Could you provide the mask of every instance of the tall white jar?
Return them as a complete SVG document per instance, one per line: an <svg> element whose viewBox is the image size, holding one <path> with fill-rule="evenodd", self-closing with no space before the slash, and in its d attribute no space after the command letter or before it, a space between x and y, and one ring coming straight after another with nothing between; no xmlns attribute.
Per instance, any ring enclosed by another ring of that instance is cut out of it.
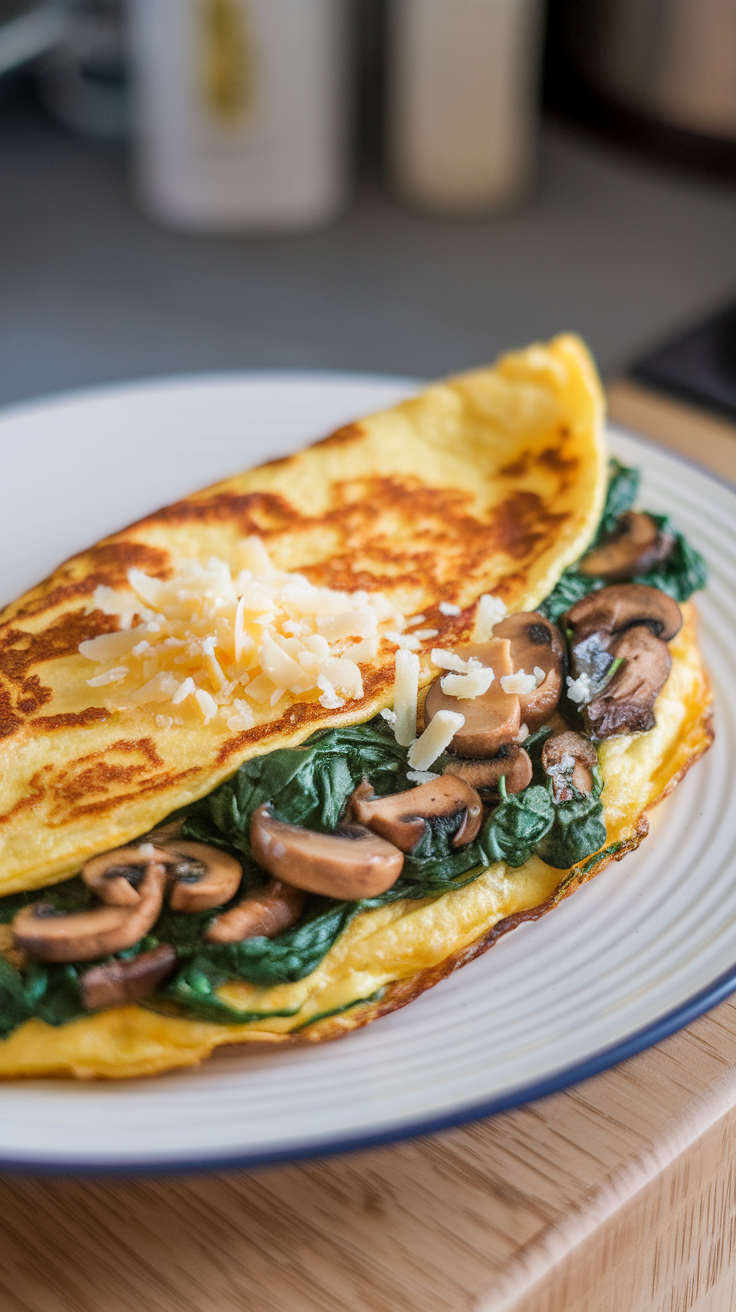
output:
<svg viewBox="0 0 736 1312"><path fill-rule="evenodd" d="M533 177L536 149L543 14L541 0L389 0L389 67L387 121L387 145L389 168L395 190L410 203L435 212L472 215L487 213L513 205L525 195Z"/></svg>
<svg viewBox="0 0 736 1312"><path fill-rule="evenodd" d="M138 194L145 208L157 219L180 228L205 232L309 228L331 220L346 204L350 183L349 156L351 130L347 24L349 7L344 0L130 0L134 82L135 163Z"/></svg>

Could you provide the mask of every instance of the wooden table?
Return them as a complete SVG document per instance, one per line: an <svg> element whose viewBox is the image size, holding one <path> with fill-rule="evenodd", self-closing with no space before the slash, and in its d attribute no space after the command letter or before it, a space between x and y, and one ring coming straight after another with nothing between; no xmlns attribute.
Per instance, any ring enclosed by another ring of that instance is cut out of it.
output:
<svg viewBox="0 0 736 1312"><path fill-rule="evenodd" d="M378 1150L275 1169L131 1181L11 1178L0 1179L0 1306L7 1312L691 1312L731 1312L736 1303L736 1004L731 1000L662 1044L567 1092L463 1129ZM613 418L658 439L736 481L736 428L618 382L609 390Z"/></svg>

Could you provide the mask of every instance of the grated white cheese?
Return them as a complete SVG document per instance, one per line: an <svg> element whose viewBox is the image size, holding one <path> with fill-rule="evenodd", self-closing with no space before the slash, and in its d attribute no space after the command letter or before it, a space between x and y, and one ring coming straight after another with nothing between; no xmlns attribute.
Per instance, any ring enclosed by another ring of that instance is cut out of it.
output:
<svg viewBox="0 0 736 1312"><path fill-rule="evenodd" d="M395 718L395 735L397 743L407 748L416 738L416 727L420 670L419 657L413 652L400 648L395 656L394 708Z"/></svg>
<svg viewBox="0 0 736 1312"><path fill-rule="evenodd" d="M380 715L391 727L395 728L397 720L396 714L393 710L386 708L380 711Z"/></svg>
<svg viewBox="0 0 736 1312"><path fill-rule="evenodd" d="M277 571L260 537L248 537L239 546L239 574L221 559L179 559L170 579L154 578L136 569L129 570L127 584L119 590L98 586L87 608L116 616L121 630L81 643L79 653L99 667L88 682L92 687L109 688L107 703L115 709L166 702L208 722L219 716L234 733L254 726L253 710L242 697L259 706L275 705L284 697L319 701L333 710L364 696L360 664L375 659L381 638L388 635L400 647L419 648L420 640L404 633L406 617L384 594L361 591L350 593L314 586L304 575Z"/></svg>
<svg viewBox="0 0 736 1312"><path fill-rule="evenodd" d="M481 662L475 658L470 658L466 661L453 652L438 648L433 648L431 654L431 660L433 664L442 669L449 670L459 673L469 673L475 668L481 668Z"/></svg>
<svg viewBox="0 0 736 1312"><path fill-rule="evenodd" d="M408 761L413 770L426 771L449 746L455 735L465 723L465 717L461 714L446 710L439 710L420 737L411 744L408 753Z"/></svg>
<svg viewBox="0 0 736 1312"><path fill-rule="evenodd" d="M439 630L430 628L430 629L415 630L414 636L420 641L423 642L435 637L438 636Z"/></svg>
<svg viewBox="0 0 736 1312"><path fill-rule="evenodd" d="M514 739L515 743L521 744L529 737L530 731L527 724L522 724L517 734Z"/></svg>
<svg viewBox="0 0 736 1312"><path fill-rule="evenodd" d="M480 666L468 673L449 673L441 679L442 690L446 695L460 699L473 699L486 693L495 679L495 673L492 668Z"/></svg>
<svg viewBox="0 0 736 1312"><path fill-rule="evenodd" d="M537 686L537 681L534 674L527 674L523 669L508 675L502 676L500 681L504 692L510 694L525 695L535 690Z"/></svg>
<svg viewBox="0 0 736 1312"><path fill-rule="evenodd" d="M121 682L126 678L129 673L129 667L121 666L87 680L88 685L92 687L100 687Z"/></svg>
<svg viewBox="0 0 736 1312"><path fill-rule="evenodd" d="M489 642L493 634L493 627L502 620L507 613L507 607L503 600L490 594L483 594L477 603L472 640L476 643Z"/></svg>
<svg viewBox="0 0 736 1312"><path fill-rule="evenodd" d="M400 648L415 651L419 649L421 645L420 640L414 635L404 634L389 630L384 635L387 640L393 643Z"/></svg>
<svg viewBox="0 0 736 1312"><path fill-rule="evenodd" d="M440 778L441 776L431 771L409 770L406 774L407 779L418 784L431 782Z"/></svg>
<svg viewBox="0 0 736 1312"><path fill-rule="evenodd" d="M534 666L533 672L536 682L536 686L539 687L544 681L546 677L546 673L540 666Z"/></svg>
<svg viewBox="0 0 736 1312"><path fill-rule="evenodd" d="M442 614L446 616L458 616L461 612L461 608L457 605L453 603L445 601L441 601L439 604L439 609Z"/></svg>
<svg viewBox="0 0 736 1312"><path fill-rule="evenodd" d="M342 708L345 704L345 699L341 698L337 695L336 691L324 674L320 674L317 683L323 694L319 698L319 702L325 709L332 710Z"/></svg>
<svg viewBox="0 0 736 1312"><path fill-rule="evenodd" d="M593 694L593 688L588 674L584 672L577 679L567 676L567 681L568 696L571 701L580 705L584 704L592 698Z"/></svg>
<svg viewBox="0 0 736 1312"><path fill-rule="evenodd" d="M576 763L576 759L572 754L564 753L559 763L553 764L546 768L546 773L552 778L557 778L566 775L571 774L574 769Z"/></svg>

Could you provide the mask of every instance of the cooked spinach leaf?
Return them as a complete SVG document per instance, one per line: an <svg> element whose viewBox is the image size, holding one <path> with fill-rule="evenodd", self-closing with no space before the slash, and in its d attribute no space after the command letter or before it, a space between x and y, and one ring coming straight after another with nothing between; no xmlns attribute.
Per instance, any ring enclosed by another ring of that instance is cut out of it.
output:
<svg viewBox="0 0 736 1312"><path fill-rule="evenodd" d="M707 568L701 555L674 526L668 516L651 514L651 517L661 529L671 534L674 539L673 546L665 559L656 565L645 575L635 577L633 581L657 588L671 596L679 603L688 600L692 593L705 587L707 580Z"/></svg>
<svg viewBox="0 0 736 1312"><path fill-rule="evenodd" d="M632 508L636 499L640 481L640 473L638 469L626 467L613 457L609 462L609 476L606 499L598 529L592 545L598 545L614 531L620 517Z"/></svg>
<svg viewBox="0 0 736 1312"><path fill-rule="evenodd" d="M605 844L607 835L601 800L603 785L599 770L594 770L594 786L590 794L577 796L555 806L553 822L547 833L535 848L536 854L547 864L558 869L568 869L598 850Z"/></svg>
<svg viewBox="0 0 736 1312"><path fill-rule="evenodd" d="M633 581L655 587L669 594L678 602L684 602L696 591L703 588L707 581L707 570L703 558L675 527L667 516L650 514L661 530L667 531L674 539L672 548L665 559L645 574L635 577ZM591 545L597 546L614 531L618 518L632 507L638 490L639 472L612 460L610 464L609 482L606 503L597 534ZM540 612L555 622L583 597L606 586L606 578L581 575L575 564L566 569L552 592L539 607Z"/></svg>

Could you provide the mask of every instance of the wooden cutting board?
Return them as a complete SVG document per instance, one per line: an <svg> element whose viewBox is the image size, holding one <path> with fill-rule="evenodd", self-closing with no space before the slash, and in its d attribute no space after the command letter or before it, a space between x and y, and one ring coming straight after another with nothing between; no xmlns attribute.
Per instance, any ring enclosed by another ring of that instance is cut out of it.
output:
<svg viewBox="0 0 736 1312"><path fill-rule="evenodd" d="M736 1003L730 1000L666 1042L571 1090L463 1129L382 1149L278 1168L183 1177L96 1180L0 1178L0 1307L8 1312L692 1312L733 1312L736 1296ZM612 418L663 442L736 482L736 428L623 383L609 389Z"/></svg>

